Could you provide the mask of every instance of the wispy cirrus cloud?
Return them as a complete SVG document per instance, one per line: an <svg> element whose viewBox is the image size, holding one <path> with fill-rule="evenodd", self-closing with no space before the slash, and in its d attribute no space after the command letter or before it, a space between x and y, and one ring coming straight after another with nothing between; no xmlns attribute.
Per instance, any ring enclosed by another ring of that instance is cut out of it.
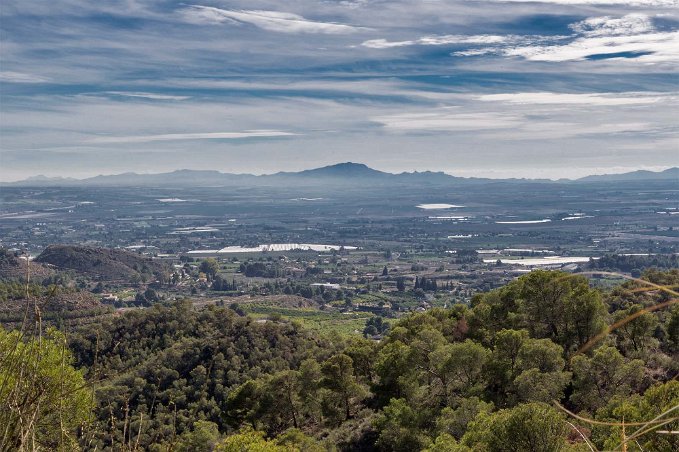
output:
<svg viewBox="0 0 679 452"><path fill-rule="evenodd" d="M656 103L663 100L667 100L676 99L677 95L669 95L658 93L565 93L543 92L526 92L524 93L509 93L482 95L477 98L481 101L488 102L501 102L515 104L550 105L579 105L602 106L645 105Z"/></svg>
<svg viewBox="0 0 679 452"><path fill-rule="evenodd" d="M483 2L487 1L499 3L534 3L555 4L571 6L584 5L609 5L622 6L645 7L657 7L662 8L678 6L679 4L679 0L471 0L476 1Z"/></svg>
<svg viewBox="0 0 679 452"><path fill-rule="evenodd" d="M383 49L416 45L430 46L434 46L456 44L499 44L517 39L512 36L486 35L433 35L431 36L425 36L414 40L396 41L389 41L385 39L375 39L364 41L361 46L374 49Z"/></svg>
<svg viewBox="0 0 679 452"><path fill-rule="evenodd" d="M238 24L247 23L268 31L289 33L348 34L365 28L331 22L314 21L297 14L284 12L260 10L229 10L212 7L196 5L191 5L180 12L187 21L194 23L221 24Z"/></svg>
<svg viewBox="0 0 679 452"><path fill-rule="evenodd" d="M28 74L19 72L7 71L0 71L0 82L15 83L45 83L50 81L47 78L33 74Z"/></svg>
<svg viewBox="0 0 679 452"><path fill-rule="evenodd" d="M122 136L104 136L91 139L87 143L96 144L116 144L139 143L145 143L161 141L196 140L202 140L260 138L288 137L298 135L296 133L274 130L251 130L240 132L218 132L196 133L181 133L150 135Z"/></svg>
<svg viewBox="0 0 679 452"><path fill-rule="evenodd" d="M164 101L178 101L185 100L190 98L190 96L183 96L166 94L162 94L142 92L111 91L108 91L103 94L124 97L137 98L144 99Z"/></svg>
<svg viewBox="0 0 679 452"><path fill-rule="evenodd" d="M504 112L488 111L469 113L450 112L445 109L438 109L434 111L406 113L372 118L374 121L380 123L386 132L398 134L421 134L444 133L458 137L465 133L473 133L476 140L485 141L509 140L516 141L539 141L574 138L605 136L611 137L616 135L654 133L659 132L658 126L648 122L617 122L597 121L583 122L567 115L548 115L546 120L536 120L535 116L542 112L528 111Z"/></svg>
<svg viewBox="0 0 679 452"><path fill-rule="evenodd" d="M509 93L475 95L457 95L458 107L435 107L430 109L373 117L373 121L379 123L386 132L402 135L412 135L437 133L455 136L457 140L465 140L464 136L472 136L479 142L515 141L532 142L551 142L565 138L597 140L603 137L625 141L634 137L637 142L642 137L674 137L679 129L666 115L676 106L677 93L640 93L636 92L604 93L508 92ZM654 121L649 121L649 116L658 113Z"/></svg>
<svg viewBox="0 0 679 452"><path fill-rule="evenodd" d="M459 109L447 108L432 111L396 114L371 118L372 120L381 124L386 129L390 131L414 132L441 131L467 131L515 128L520 122L520 117L510 114L492 112L462 113Z"/></svg>

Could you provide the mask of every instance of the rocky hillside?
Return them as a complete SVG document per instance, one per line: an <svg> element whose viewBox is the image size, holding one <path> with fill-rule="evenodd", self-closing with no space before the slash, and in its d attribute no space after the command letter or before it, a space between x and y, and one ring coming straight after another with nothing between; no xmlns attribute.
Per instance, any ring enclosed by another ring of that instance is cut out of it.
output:
<svg viewBox="0 0 679 452"><path fill-rule="evenodd" d="M67 245L50 245L34 260L38 262L51 265L60 270L70 270L103 280L111 281L116 280L134 281L136 279L143 281L150 281L158 279L165 280L169 271L166 265L152 260L152 259L126 250Z"/></svg>
<svg viewBox="0 0 679 452"><path fill-rule="evenodd" d="M101 303L95 296L88 292L76 291L61 288L51 287L43 290L40 294L33 296L29 299L23 298L10 298L0 303L0 324L15 325L23 321L24 317L28 312L27 322L32 323L35 318L35 306L39 310L42 321L51 324L62 321L77 321L77 323L103 315L112 314L112 308Z"/></svg>
<svg viewBox="0 0 679 452"><path fill-rule="evenodd" d="M18 257L12 252L4 248L0 248L0 280L12 280L25 279L28 272L32 280L39 279L52 275L54 271L39 263L31 262L29 268L26 260Z"/></svg>

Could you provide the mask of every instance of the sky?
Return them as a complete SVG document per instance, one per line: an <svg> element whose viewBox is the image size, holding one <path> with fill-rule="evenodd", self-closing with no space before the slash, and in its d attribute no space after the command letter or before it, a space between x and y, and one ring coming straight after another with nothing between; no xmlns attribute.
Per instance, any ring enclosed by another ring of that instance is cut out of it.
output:
<svg viewBox="0 0 679 452"><path fill-rule="evenodd" d="M495 177L568 178L641 169L659 170L679 165L679 0L194 0L3 0L0 10L0 181L13 181L36 175L82 177L126 172L155 173L187 168L258 174L307 169L347 161L360 162L387 172L434 170L460 176Z"/></svg>

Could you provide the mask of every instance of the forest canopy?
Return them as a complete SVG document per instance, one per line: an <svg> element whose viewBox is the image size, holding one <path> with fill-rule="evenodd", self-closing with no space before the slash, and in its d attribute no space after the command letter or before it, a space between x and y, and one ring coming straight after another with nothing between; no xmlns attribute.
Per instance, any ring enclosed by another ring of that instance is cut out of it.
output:
<svg viewBox="0 0 679 452"><path fill-rule="evenodd" d="M7 425L17 426L16 396L25 393L45 402L36 410L36 440L46 448L77 444L83 450L290 451L360 450L399 451L550 451L613 450L628 437L627 450L678 450L677 436L658 434L654 430L677 430L679 423L669 411L679 403L679 305L673 303L672 287L679 285L679 270L645 272L643 277L666 290L632 281L608 290L593 289L585 277L558 272L532 271L499 289L476 295L470 305L456 305L408 314L383 329L379 340L310 331L291 320L258 321L226 307L195 308L187 301L99 318L92 324L64 333L53 331L40 340L23 338L16 332L0 330L2 397L0 412ZM29 387L10 356L21 356L41 386ZM3 450L21 441L22 427L3 436ZM638 425L657 418L667 423L654 422L645 433ZM79 397L63 397L63 385L68 385ZM57 414L69 412L65 421ZM622 420L629 425L623 435Z"/></svg>

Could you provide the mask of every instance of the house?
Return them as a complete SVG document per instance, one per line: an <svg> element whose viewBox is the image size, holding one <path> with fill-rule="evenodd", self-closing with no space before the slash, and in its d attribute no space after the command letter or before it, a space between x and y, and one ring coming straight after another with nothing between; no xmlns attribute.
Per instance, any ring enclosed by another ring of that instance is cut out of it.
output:
<svg viewBox="0 0 679 452"><path fill-rule="evenodd" d="M329 283L314 283L310 285L313 287L323 287L329 289L339 290L340 289L340 285L339 284Z"/></svg>

